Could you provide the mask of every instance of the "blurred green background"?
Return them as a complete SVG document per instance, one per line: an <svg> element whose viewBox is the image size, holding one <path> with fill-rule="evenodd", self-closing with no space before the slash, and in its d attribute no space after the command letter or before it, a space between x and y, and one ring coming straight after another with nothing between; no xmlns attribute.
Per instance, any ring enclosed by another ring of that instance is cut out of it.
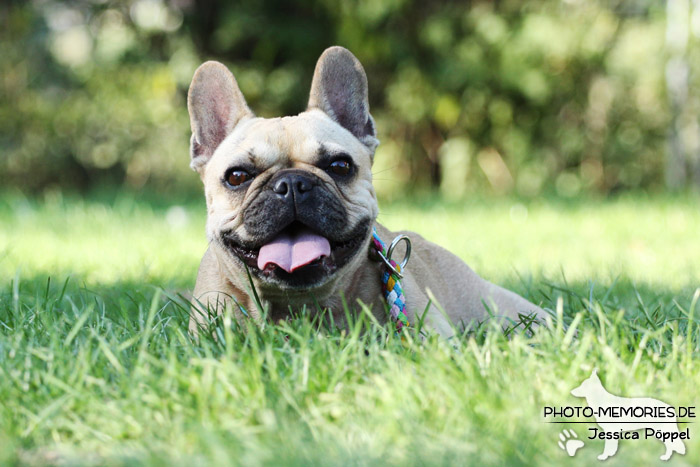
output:
<svg viewBox="0 0 700 467"><path fill-rule="evenodd" d="M399 463L506 465L561 465L566 455L557 445L561 426L541 423L541 406L578 404L568 392L597 366L612 394L647 395L678 405L696 405L700 375L697 319L700 278L700 0L548 0L534 1L336 0L199 2L191 0L0 0L0 465L226 465L331 464L394 465ZM373 172L381 206L378 220L389 228L414 230L458 255L484 277L556 312L556 325L533 341L481 330L453 342L428 340L419 347L375 333L316 332L310 321L292 320L231 334L229 325L219 327L221 338L194 341L187 336L187 307L170 298L193 289L198 264L207 246L201 181L189 168L189 122L185 97L193 72L204 59L219 59L232 69L253 110L264 117L304 111L315 62L325 48L336 43L350 49L365 64L380 141ZM649 465L661 454L659 442L622 445L616 465ZM679 464L700 465L700 438L693 438ZM589 465L604 441L587 441L575 465Z"/></svg>
<svg viewBox="0 0 700 467"><path fill-rule="evenodd" d="M393 0L333 1L329 0L208 2L188 0L4 1L0 7L0 175L3 189L16 188L28 193L59 189L85 192L105 185L180 194L200 192L199 178L188 169L189 124L185 96L194 69L205 59L218 59L232 68L252 109L263 117L304 111L315 61L327 46L338 44L347 47L364 63L370 83L370 101L381 141L374 169L379 196L389 200L410 191L433 191L458 200L475 193L516 195L527 198L547 194L570 197L640 189L654 192L700 185L700 144L698 67L700 14L687 0L653 1L478 1L464 2Z"/></svg>

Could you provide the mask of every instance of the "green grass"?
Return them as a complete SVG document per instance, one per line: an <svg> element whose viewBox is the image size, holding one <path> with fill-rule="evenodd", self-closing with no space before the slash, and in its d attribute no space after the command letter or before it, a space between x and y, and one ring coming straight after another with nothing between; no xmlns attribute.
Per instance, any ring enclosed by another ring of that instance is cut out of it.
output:
<svg viewBox="0 0 700 467"><path fill-rule="evenodd" d="M590 202L481 200L452 205L429 200L382 206L380 220L390 227L412 229L454 251L487 278L507 286L554 311L551 329L542 329L531 339L518 334L507 339L498 330L485 328L453 340L401 341L390 330L375 325L362 314L347 331L327 328L302 315L283 324L249 325L244 332L226 319L213 332L219 337L193 341L187 334L187 305L180 295L192 287L200 257L205 249L203 203L199 200L174 208L167 201L142 199L126 194L87 201L52 195L38 202L10 193L0 197L0 464L155 465L399 464L590 465L603 450L603 441L588 441L573 459L557 448L558 432L566 426L586 437L588 425L545 424L542 415L544 405L584 405L568 393L597 367L607 389L616 394L654 397L675 405L697 405L700 383L700 341L694 295L700 283L700 201L697 197L661 198L634 197ZM611 465L655 464L664 450L660 441L621 441L618 454L606 462ZM700 465L699 425L691 425L686 456L673 455L671 465Z"/></svg>

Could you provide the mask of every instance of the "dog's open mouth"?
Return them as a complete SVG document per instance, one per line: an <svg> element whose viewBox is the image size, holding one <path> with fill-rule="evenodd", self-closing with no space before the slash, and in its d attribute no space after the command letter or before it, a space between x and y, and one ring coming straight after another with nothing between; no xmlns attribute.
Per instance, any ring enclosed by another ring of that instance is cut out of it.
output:
<svg viewBox="0 0 700 467"><path fill-rule="evenodd" d="M269 267L279 267L288 273L292 273L298 269L330 256L331 252L330 242L324 237L303 226L301 225L285 229L268 243L260 247L258 254L257 265L259 269L264 270Z"/></svg>
<svg viewBox="0 0 700 467"><path fill-rule="evenodd" d="M279 232L271 239L256 247L243 246L234 233L226 232L222 234L223 243L230 251L243 261L256 276L275 282L280 282L292 287L308 287L318 285L349 261L355 254L369 235L370 221L368 220L359 223L350 233L338 241L324 237L305 225L297 221L293 222Z"/></svg>

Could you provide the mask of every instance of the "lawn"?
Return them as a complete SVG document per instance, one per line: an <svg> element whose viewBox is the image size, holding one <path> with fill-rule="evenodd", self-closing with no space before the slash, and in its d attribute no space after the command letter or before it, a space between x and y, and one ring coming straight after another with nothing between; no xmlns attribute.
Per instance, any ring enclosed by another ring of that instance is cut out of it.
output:
<svg viewBox="0 0 700 467"><path fill-rule="evenodd" d="M589 424L550 424L543 417L543 406L583 406L586 402L569 394L596 366L606 388L615 395L655 397L675 406L696 406L700 398L700 345L696 288L700 287L700 199L696 196L665 197L629 196L612 200L583 201L486 199L451 204L432 199L381 205L380 221L392 228L410 228L457 253L484 277L513 289L552 311L551 326L532 337L504 334L487 326L452 341L401 339L360 314L349 330L327 329L301 315L284 323L238 328L226 318L214 331L218 338L204 337L197 343L187 335L187 305L183 296L193 285L199 260L206 247L203 202L155 199L128 194L96 195L87 200L52 194L38 200L8 192L0 197L0 464L135 465L419 464L530 465L591 465L603 450L603 440L587 440ZM624 441L607 465L658 464L665 447L656 440ZM674 453L669 465L700 465L700 440L696 424L680 425L691 429L685 457ZM571 459L556 443L562 428L573 428L586 445Z"/></svg>

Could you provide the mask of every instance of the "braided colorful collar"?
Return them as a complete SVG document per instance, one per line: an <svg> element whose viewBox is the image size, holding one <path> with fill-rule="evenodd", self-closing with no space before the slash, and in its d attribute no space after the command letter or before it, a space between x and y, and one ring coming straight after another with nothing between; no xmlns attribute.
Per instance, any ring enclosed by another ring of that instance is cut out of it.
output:
<svg viewBox="0 0 700 467"><path fill-rule="evenodd" d="M409 238L404 235L397 236L392 242L387 250L385 245L377 234L376 228L373 228L373 233L372 242L370 245L370 254L373 254L376 259L383 261L385 266L382 276L382 288L390 313L396 324L397 331L401 331L404 326L409 326L408 320L405 314L406 302L401 286L400 280L403 276L402 272L406 265L409 259L411 251L411 243ZM406 242L406 248L405 259L399 264L390 258L396 245L402 240Z"/></svg>

